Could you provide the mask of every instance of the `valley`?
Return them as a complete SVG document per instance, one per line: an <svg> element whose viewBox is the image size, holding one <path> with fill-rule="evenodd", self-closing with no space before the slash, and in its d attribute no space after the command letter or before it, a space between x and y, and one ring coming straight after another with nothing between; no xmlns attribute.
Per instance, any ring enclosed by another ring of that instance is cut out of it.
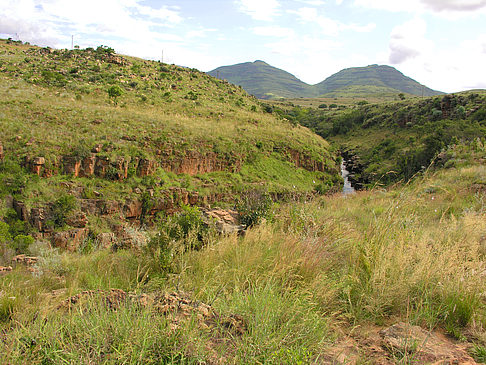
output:
<svg viewBox="0 0 486 365"><path fill-rule="evenodd" d="M272 82L255 87L257 98L247 88L233 85L220 68L218 78L194 69L117 54L111 47L64 49L43 48L10 40L0 40L0 363L179 364L471 364L486 363L486 91L477 89L447 95L428 89L385 65L345 70L322 85L318 92L286 72L274 74L270 65L258 60L255 65L272 75ZM385 70L386 78L373 77L362 83L346 83L355 72L381 74ZM261 77L253 72L245 80Z"/></svg>

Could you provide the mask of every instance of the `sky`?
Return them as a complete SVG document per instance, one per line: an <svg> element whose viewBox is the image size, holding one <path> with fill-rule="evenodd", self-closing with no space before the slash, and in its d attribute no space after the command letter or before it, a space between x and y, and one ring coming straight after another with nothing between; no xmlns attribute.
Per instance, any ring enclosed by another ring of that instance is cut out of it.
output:
<svg viewBox="0 0 486 365"><path fill-rule="evenodd" d="M58 48L71 48L73 42L82 48L104 45L114 48L118 53L177 64L206 71L225 65L260 60L287 71L309 84L314 84L345 68L381 64L393 66L406 75L436 90L451 92L486 87L486 0L81 0L0 0L0 37L17 39L37 45Z"/></svg>

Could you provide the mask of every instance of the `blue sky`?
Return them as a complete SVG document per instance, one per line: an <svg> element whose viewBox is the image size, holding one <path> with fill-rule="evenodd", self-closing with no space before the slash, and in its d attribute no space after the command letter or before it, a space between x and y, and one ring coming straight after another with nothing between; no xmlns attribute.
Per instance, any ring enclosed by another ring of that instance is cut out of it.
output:
<svg viewBox="0 0 486 365"><path fill-rule="evenodd" d="M343 68L376 64L387 64L395 67L407 75L428 86L442 91L451 92L475 88L486 88L486 0L205 0L77 0L0 0L0 36L16 38L39 45L60 48L71 48L71 35L80 47L112 46L117 52L149 59L161 59L163 50L164 61L208 71L219 66L257 60L261 60L292 73L307 83L317 83Z"/></svg>

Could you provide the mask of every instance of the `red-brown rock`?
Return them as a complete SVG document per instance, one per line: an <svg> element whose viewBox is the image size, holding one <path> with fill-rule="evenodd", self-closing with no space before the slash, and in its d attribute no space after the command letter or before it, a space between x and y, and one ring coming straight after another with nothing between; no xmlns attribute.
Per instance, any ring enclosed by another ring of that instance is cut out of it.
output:
<svg viewBox="0 0 486 365"><path fill-rule="evenodd" d="M85 213L84 212L80 212L78 211L68 216L66 220L66 224L73 227L78 228L85 228L88 223L88 219Z"/></svg>
<svg viewBox="0 0 486 365"><path fill-rule="evenodd" d="M77 228L67 231L59 232L55 233L52 240L55 247L66 249L70 251L75 251L82 243L87 237L89 232L88 228Z"/></svg>

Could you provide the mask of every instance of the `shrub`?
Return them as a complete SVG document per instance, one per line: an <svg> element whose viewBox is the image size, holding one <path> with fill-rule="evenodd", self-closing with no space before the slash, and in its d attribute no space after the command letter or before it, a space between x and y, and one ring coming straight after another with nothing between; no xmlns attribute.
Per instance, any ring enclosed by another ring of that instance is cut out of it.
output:
<svg viewBox="0 0 486 365"><path fill-rule="evenodd" d="M52 220L55 226L60 227L64 226L67 215L76 208L76 198L71 195L64 195L57 199L53 205L52 210Z"/></svg>
<svg viewBox="0 0 486 365"><path fill-rule="evenodd" d="M14 239L10 246L11 246L11 248L15 250L17 254L23 253L27 252L28 247L33 243L34 243L34 238L31 236L21 235L17 235Z"/></svg>
<svg viewBox="0 0 486 365"><path fill-rule="evenodd" d="M327 108L327 104L320 104L318 107L318 108L323 109Z"/></svg>
<svg viewBox="0 0 486 365"><path fill-rule="evenodd" d="M271 218L270 215L273 202L270 196L267 192L255 191L248 191L243 193L242 193L236 204L236 209L240 216L240 223L248 227L261 223L263 219Z"/></svg>
<svg viewBox="0 0 486 365"><path fill-rule="evenodd" d="M122 89L117 85L114 85L109 88L108 88L107 92L110 99L112 99L115 105L117 105L118 97L122 95L123 93Z"/></svg>

